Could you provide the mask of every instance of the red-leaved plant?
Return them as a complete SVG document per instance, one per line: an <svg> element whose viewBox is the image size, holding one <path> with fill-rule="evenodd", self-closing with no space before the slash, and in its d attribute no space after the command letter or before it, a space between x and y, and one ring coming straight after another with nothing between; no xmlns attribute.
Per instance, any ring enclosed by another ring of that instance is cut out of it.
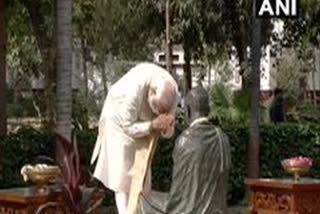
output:
<svg viewBox="0 0 320 214"><path fill-rule="evenodd" d="M65 199L67 205L69 209L70 214L83 214L85 210L85 206L87 202L83 205L82 200L83 198L81 188L84 184L84 182L81 178L80 160L78 148L76 141L77 140L69 141L61 135L57 133L57 141L60 145L61 150L62 154L60 155L61 159L57 160L59 166L61 170L62 177L62 181Z"/></svg>
<svg viewBox="0 0 320 214"><path fill-rule="evenodd" d="M81 169L80 162L80 158L77 144L76 140L72 140L71 142L61 135L56 132L57 139L57 143L60 143L61 152L59 160L57 160L58 165L61 171L62 182L64 198L67 213L72 214L81 214L88 213L96 207L102 202L103 198L97 201L93 206L89 207L89 204L95 189L93 188L85 188L85 178L84 174ZM51 202L38 208L37 214L42 213L47 207L58 206L58 204Z"/></svg>

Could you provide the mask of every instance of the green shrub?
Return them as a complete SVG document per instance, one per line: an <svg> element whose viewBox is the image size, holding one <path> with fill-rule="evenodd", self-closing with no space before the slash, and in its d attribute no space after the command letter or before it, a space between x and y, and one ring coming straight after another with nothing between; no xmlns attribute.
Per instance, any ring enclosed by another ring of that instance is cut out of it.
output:
<svg viewBox="0 0 320 214"><path fill-rule="evenodd" d="M311 157L315 162L310 175L316 178L320 178L320 158L319 154L320 126L316 125L282 124L284 125L265 125L261 127L261 135L262 139L260 151L260 157L261 177L282 177L286 176L281 167L280 160L290 157L301 155ZM20 168L25 164L32 162L33 158L40 155L54 156L54 137L52 133L46 133L37 131L30 129L24 129L18 133L0 139L0 188L5 188L25 185L20 174ZM244 180L246 176L247 166L247 146L249 139L249 130L247 126L241 125L224 125L223 129L228 135L230 140L233 166L230 174L229 199L229 203L235 203L241 199L244 195L245 189ZM172 168L172 153L174 146L174 140L184 128L178 124L175 137L171 140L161 140L155 154L153 165L153 188L162 191L168 191L170 188ZM82 164L89 166L92 151L96 140L97 130L90 130L86 131L75 131L74 133L77 137L81 158Z"/></svg>
<svg viewBox="0 0 320 214"><path fill-rule="evenodd" d="M23 165L31 163L34 161L34 158L40 155L44 155L53 158L55 157L55 141L53 133L42 132L29 128L25 129L21 129L18 133L10 135L6 137L0 138L0 147L1 151L0 156L0 188L16 187L17 186L25 185L20 174L20 170ZM77 131L75 132L79 144L79 148L81 156L81 163L88 166L90 162L90 156L93 149L94 144L96 137L96 130L90 130L81 132Z"/></svg>
<svg viewBox="0 0 320 214"><path fill-rule="evenodd" d="M286 116L287 121L293 122L306 123L318 123L320 120L320 107L311 103L307 102L300 102L295 108L291 108L287 111Z"/></svg>
<svg viewBox="0 0 320 214"><path fill-rule="evenodd" d="M25 185L20 174L20 170L23 165L32 162L34 157L41 155L46 155L51 157L54 150L53 143L53 135L44 133L38 132L32 129L21 129L18 133L4 138L0 138L0 167L1 172L0 175L0 188L5 188L23 185Z"/></svg>
<svg viewBox="0 0 320 214"><path fill-rule="evenodd" d="M88 166L90 165L91 156L94 148L97 136L97 130L95 129L90 129L92 130L80 131L78 130L74 133L77 138L78 142L80 155L81 159L81 164Z"/></svg>

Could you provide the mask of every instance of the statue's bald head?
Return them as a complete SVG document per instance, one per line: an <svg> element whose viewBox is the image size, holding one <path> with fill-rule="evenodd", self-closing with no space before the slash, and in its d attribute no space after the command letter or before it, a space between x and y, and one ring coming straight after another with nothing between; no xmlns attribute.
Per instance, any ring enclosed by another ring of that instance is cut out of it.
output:
<svg viewBox="0 0 320 214"><path fill-rule="evenodd" d="M209 107L209 96L207 92L200 83L198 86L190 90L186 98L186 105L189 119L192 120L196 119L200 117L207 117L209 113L210 108Z"/></svg>

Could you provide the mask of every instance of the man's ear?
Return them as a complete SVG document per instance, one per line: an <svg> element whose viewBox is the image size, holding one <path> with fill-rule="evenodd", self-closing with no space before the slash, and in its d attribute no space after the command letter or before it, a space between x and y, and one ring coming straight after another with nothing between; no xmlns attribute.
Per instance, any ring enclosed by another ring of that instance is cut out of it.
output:
<svg viewBox="0 0 320 214"><path fill-rule="evenodd" d="M154 89L151 87L149 87L147 94L149 100L150 98L150 97L154 95Z"/></svg>
<svg viewBox="0 0 320 214"><path fill-rule="evenodd" d="M156 95L156 88L152 87L151 86L149 91L150 95Z"/></svg>

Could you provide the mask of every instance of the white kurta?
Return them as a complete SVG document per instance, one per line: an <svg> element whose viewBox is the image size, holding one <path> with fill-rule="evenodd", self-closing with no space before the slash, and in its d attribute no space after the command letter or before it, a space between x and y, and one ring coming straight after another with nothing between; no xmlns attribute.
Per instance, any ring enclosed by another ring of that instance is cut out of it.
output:
<svg viewBox="0 0 320 214"><path fill-rule="evenodd" d="M94 177L101 181L106 187L116 192L130 192L131 177L130 172L134 162L135 150L135 139L150 135L149 130L154 115L148 103L148 90L150 86L152 78L162 78L170 81L177 87L176 83L168 72L159 66L149 63L142 63L133 68L112 86L105 101L99 122L99 132L92 158L92 163L98 158L94 173ZM173 106L172 110L173 114L176 106Z"/></svg>

